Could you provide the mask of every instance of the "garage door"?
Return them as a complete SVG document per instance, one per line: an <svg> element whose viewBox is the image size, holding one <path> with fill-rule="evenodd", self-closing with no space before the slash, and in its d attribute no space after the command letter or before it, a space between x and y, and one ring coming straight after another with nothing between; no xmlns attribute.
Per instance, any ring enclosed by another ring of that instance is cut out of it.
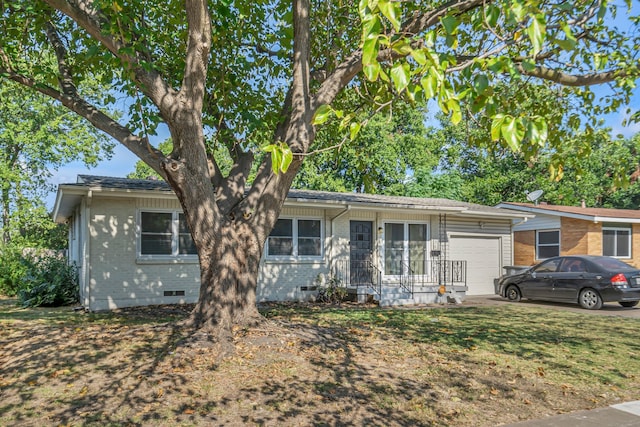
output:
<svg viewBox="0 0 640 427"><path fill-rule="evenodd" d="M494 279L501 275L501 254L500 239L496 238L461 236L452 236L450 240L450 259L455 260L467 260L467 284L468 288L467 295L479 295L494 294Z"/></svg>

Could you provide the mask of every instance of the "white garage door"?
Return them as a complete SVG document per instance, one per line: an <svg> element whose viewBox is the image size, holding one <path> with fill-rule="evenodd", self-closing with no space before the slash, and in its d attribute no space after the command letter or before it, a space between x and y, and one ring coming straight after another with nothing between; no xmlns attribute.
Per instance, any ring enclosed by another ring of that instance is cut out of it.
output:
<svg viewBox="0 0 640 427"><path fill-rule="evenodd" d="M467 284L468 288L467 295L479 295L494 294L494 279L501 275L501 255L500 238L462 236L452 236L450 240L450 259L455 260L467 260Z"/></svg>

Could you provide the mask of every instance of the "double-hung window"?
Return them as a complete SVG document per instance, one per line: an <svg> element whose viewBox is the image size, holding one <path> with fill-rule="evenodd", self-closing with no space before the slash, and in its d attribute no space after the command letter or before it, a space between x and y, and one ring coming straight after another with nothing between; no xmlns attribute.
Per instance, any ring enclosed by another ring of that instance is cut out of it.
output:
<svg viewBox="0 0 640 427"><path fill-rule="evenodd" d="M142 257L149 258L175 257L177 258L181 257L196 256L197 252L183 214L176 211L141 211L139 214L139 226L140 234L138 254Z"/></svg>
<svg viewBox="0 0 640 427"><path fill-rule="evenodd" d="M408 274L423 275L427 273L427 251L428 235L427 224L411 223L386 223L384 230L384 275L396 275Z"/></svg>
<svg viewBox="0 0 640 427"><path fill-rule="evenodd" d="M560 255L560 230L539 230L536 235L536 259L547 259Z"/></svg>
<svg viewBox="0 0 640 427"><path fill-rule="evenodd" d="M267 257L322 257L322 224L319 219L295 218L280 218L277 222L267 241L266 250Z"/></svg>
<svg viewBox="0 0 640 427"><path fill-rule="evenodd" d="M631 258L631 237L632 235L630 226L620 225L611 225L603 224L603 255L621 258Z"/></svg>

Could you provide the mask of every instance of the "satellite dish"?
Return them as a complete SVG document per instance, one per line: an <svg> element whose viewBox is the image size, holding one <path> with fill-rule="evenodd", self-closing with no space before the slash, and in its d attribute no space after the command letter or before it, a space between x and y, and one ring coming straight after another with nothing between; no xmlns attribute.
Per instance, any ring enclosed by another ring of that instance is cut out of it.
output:
<svg viewBox="0 0 640 427"><path fill-rule="evenodd" d="M535 203L539 197L541 197L543 193L543 190L536 190L529 193L526 193L526 198L530 201Z"/></svg>

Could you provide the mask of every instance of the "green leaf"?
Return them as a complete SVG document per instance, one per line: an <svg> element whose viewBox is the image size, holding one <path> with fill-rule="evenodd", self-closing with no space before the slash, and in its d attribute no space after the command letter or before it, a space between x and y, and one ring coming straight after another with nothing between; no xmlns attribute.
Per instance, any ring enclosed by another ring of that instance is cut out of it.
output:
<svg viewBox="0 0 640 427"><path fill-rule="evenodd" d="M262 150L271 154L271 161L272 171L277 174L280 172L286 172L291 164L293 157L292 151L288 145L283 142L280 142L276 144L269 144L262 147Z"/></svg>
<svg viewBox="0 0 640 427"><path fill-rule="evenodd" d="M281 144L283 145L282 152L282 157L281 162L280 169L283 173L287 172L288 169L291 163L293 158L293 154L291 149L283 143Z"/></svg>
<svg viewBox="0 0 640 427"><path fill-rule="evenodd" d="M543 117L536 117L531 123L531 129L530 136L531 142L540 146L541 148L545 144L548 138L548 125L546 121Z"/></svg>
<svg viewBox="0 0 640 427"><path fill-rule="evenodd" d="M350 140L354 140L358 134L361 128L361 124L355 122L350 124Z"/></svg>
<svg viewBox="0 0 640 427"><path fill-rule="evenodd" d="M524 18L526 14L526 11L520 1L513 1L511 3L509 11L512 13L515 18L516 22L521 22Z"/></svg>
<svg viewBox="0 0 640 427"><path fill-rule="evenodd" d="M379 44L377 38L366 39L363 46L363 54L362 61L363 65L367 65L377 63L378 49Z"/></svg>
<svg viewBox="0 0 640 427"><path fill-rule="evenodd" d="M398 2L391 0L378 0L378 7L382 13L392 24L395 30L399 32L401 25L400 19L401 11L400 6Z"/></svg>
<svg viewBox="0 0 640 427"><path fill-rule="evenodd" d="M408 85L410 81L410 66L406 63L395 63L391 70L391 78L397 91L402 92Z"/></svg>
<svg viewBox="0 0 640 427"><path fill-rule="evenodd" d="M527 33L532 44L532 54L533 56L537 55L540 51L546 35L546 23L545 18L543 14L535 15L527 29Z"/></svg>
<svg viewBox="0 0 640 427"><path fill-rule="evenodd" d="M571 28L566 24L562 24L561 26L563 30L565 35L565 39L556 39L556 43L565 51L571 51L575 49L577 42L576 38L572 33Z"/></svg>
<svg viewBox="0 0 640 427"><path fill-rule="evenodd" d="M411 55L413 58L418 64L423 66L427 64L427 59L424 50L420 49L418 50L413 50L411 51Z"/></svg>
<svg viewBox="0 0 640 427"><path fill-rule="evenodd" d="M328 119L334 112L333 108L329 104L324 104L319 107L316 111L313 118L312 123L313 125L317 125L325 123Z"/></svg>
<svg viewBox="0 0 640 427"><path fill-rule="evenodd" d="M501 128L501 132L502 136L505 140L510 148L515 152L519 152L521 148L521 143L525 135L525 131L522 125L521 121L511 116L505 116Z"/></svg>
<svg viewBox="0 0 640 427"><path fill-rule="evenodd" d="M454 98L450 98L447 102L448 107L451 112L452 112L451 121L453 125L457 125L461 121L462 117L462 114L459 102L458 100Z"/></svg>
<svg viewBox="0 0 640 427"><path fill-rule="evenodd" d="M369 15L366 20L363 20L362 31L362 39L366 41L368 39L372 38L377 39L381 32L382 24L381 26L380 18L376 15Z"/></svg>
<svg viewBox="0 0 640 427"><path fill-rule="evenodd" d="M373 82L377 81L378 78L380 74L381 68L380 64L378 62L374 62L369 64L363 65L363 72L368 80Z"/></svg>
<svg viewBox="0 0 640 427"><path fill-rule="evenodd" d="M479 74L474 77L473 85L475 90L478 94L483 94L488 87L489 86L489 82L488 77L484 74Z"/></svg>
<svg viewBox="0 0 640 427"><path fill-rule="evenodd" d="M391 46L393 50L401 55L407 55L411 54L413 50L410 44L404 39L400 39L396 41Z"/></svg>
<svg viewBox="0 0 640 427"><path fill-rule="evenodd" d="M493 5L490 5L486 7L485 12L487 23L490 27L494 27L497 25L499 17L500 17L500 10L497 6Z"/></svg>
<svg viewBox="0 0 640 427"><path fill-rule="evenodd" d="M441 22L448 36L449 35L454 35L458 32L457 31L459 25L459 22L457 18L453 16L449 15L448 15L441 19Z"/></svg>
<svg viewBox="0 0 640 427"><path fill-rule="evenodd" d="M435 97L438 91L438 81L437 77L434 72L430 72L424 76L421 80L421 85L424 90L425 94L425 98L430 99ZM434 68L432 66L430 70Z"/></svg>
<svg viewBox="0 0 640 427"><path fill-rule="evenodd" d="M358 10L361 20L364 21L370 13L370 10L368 10L368 1L366 0L360 0L358 4Z"/></svg>
<svg viewBox="0 0 640 427"><path fill-rule="evenodd" d="M500 139L501 133L502 124L503 124L505 118L504 114L496 114L493 118L493 120L491 126L491 137L492 141L497 141Z"/></svg>
<svg viewBox="0 0 640 427"><path fill-rule="evenodd" d="M277 146L274 145L274 149L271 151L272 171L277 174L279 173L281 162L282 164L282 152L277 149Z"/></svg>

